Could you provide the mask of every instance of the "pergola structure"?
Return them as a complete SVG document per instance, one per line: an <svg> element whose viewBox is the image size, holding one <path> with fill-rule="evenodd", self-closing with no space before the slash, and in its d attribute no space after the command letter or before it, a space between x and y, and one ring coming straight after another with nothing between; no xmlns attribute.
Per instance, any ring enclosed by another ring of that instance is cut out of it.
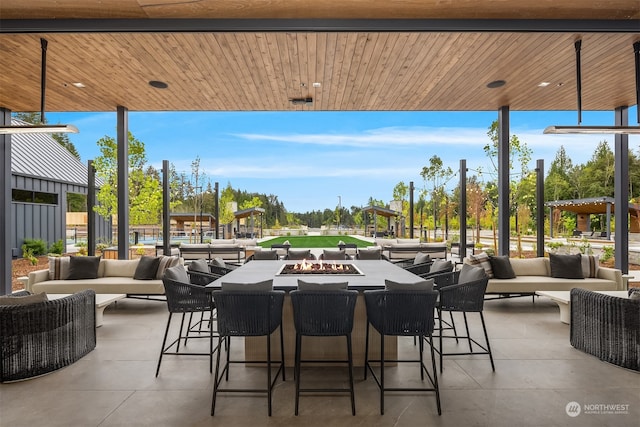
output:
<svg viewBox="0 0 640 427"><path fill-rule="evenodd" d="M251 230L250 232L246 231L244 233L244 237L254 237L255 220L255 216L260 216L259 226L260 224L260 238L264 237L263 236L263 216L265 212L265 209L257 207L254 207L234 212L234 216L237 223L236 238L239 234L242 235L241 228L241 219L245 219L245 230Z"/></svg>
<svg viewBox="0 0 640 427"><path fill-rule="evenodd" d="M554 209L576 213L577 218L576 225L577 230L583 233L591 232L590 215L595 214L606 214L606 238L609 239L611 235L611 216L615 211L615 199L611 197L599 197L595 198L591 198L551 201L544 204L550 208L550 232L553 237L553 225L554 217L553 213ZM628 203L628 213L630 217L629 226L629 232L634 233L640 233L640 205L632 203Z"/></svg>
<svg viewBox="0 0 640 427"><path fill-rule="evenodd" d="M141 0L63 0L51 3L34 0L1 0L0 11L0 126L10 125L10 112L45 110L41 88L40 38L48 39L46 109L54 111L113 111L116 115L120 182L126 182L128 111L496 111L499 123L499 254L509 253L509 222L509 111L569 110L578 109L615 111L614 125L628 125L628 107L637 104L635 69L640 48L640 3L636 0L565 0L459 0L455 1L321 0L203 0L196 2L149 2ZM0 134L0 223L0 281L10 292L11 250L9 242L11 135ZM615 195L618 205L628 198L628 134L615 134ZM627 272L628 237L621 213L616 212L616 264ZM128 226L128 188L120 185L118 219ZM575 40L582 40L581 81L576 80ZM128 257L128 238L119 235L119 257ZM581 91L576 104L576 88L581 85Z"/></svg>
<svg viewBox="0 0 640 427"><path fill-rule="evenodd" d="M368 213L373 216L373 236L376 237L377 235L377 216L379 215L387 218L387 233L391 228L391 218L394 218L402 216L402 213L393 210L378 206L372 205L373 206L368 206L362 209L362 213ZM367 224L365 220L365 229Z"/></svg>

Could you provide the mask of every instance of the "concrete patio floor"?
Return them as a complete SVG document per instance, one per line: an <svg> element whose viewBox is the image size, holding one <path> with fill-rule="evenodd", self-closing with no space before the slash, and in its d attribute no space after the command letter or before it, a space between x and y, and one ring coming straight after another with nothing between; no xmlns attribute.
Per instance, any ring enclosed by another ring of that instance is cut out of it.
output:
<svg viewBox="0 0 640 427"><path fill-rule="evenodd" d="M277 384L273 399L273 417L268 417L265 395L220 395L214 417L210 416L213 377L208 370L208 358L198 356L164 357L159 377L154 376L161 342L168 314L164 302L125 299L106 309L104 326L97 329L98 344L95 350L76 363L54 373L26 381L0 385L0 426L252 426L421 426L638 426L640 415L640 374L605 363L573 348L569 343L569 326L559 321L558 306L544 298L519 298L485 302L485 312L497 370L493 373L487 356L459 356L445 358L444 371L440 377L442 416L437 416L434 394L387 393L385 415L379 415L379 392L372 378L362 380L362 367L355 370L357 415L352 418L348 397L344 395L301 396L300 415L294 416L294 385L292 368L287 370L287 382ZM332 381L345 385L346 370L338 367L303 369L302 381ZM263 384L265 368L236 365L232 371L232 385ZM386 378L399 377L418 384L416 366L389 368ZM403 338L398 342L401 357L415 350L412 339ZM581 413L573 418L565 409L571 401L580 404ZM618 405L622 413L608 413L602 405ZM241 355L243 344L235 340L232 351ZM472 314L473 329L478 333L479 320ZM194 341L189 346L203 345Z"/></svg>

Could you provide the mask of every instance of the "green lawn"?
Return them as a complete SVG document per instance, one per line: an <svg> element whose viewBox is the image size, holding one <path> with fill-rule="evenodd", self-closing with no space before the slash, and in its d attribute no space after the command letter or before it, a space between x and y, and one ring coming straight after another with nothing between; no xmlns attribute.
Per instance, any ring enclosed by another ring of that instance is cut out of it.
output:
<svg viewBox="0 0 640 427"><path fill-rule="evenodd" d="M272 244L281 244L288 240L292 248L337 248L338 242L342 241L345 243L355 243L359 247L363 247L372 246L371 242L348 236L287 236L283 237L278 237L258 244L264 248L270 248Z"/></svg>

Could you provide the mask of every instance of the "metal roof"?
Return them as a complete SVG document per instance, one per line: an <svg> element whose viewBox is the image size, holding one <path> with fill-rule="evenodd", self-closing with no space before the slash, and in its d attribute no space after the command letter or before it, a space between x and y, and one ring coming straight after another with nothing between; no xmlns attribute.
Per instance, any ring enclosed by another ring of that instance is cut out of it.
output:
<svg viewBox="0 0 640 427"><path fill-rule="evenodd" d="M75 157L48 134L14 134L11 138L11 169L13 174L35 177L55 181L80 185L86 187L88 182L88 175L87 166ZM26 122L12 118L12 125L29 125Z"/></svg>

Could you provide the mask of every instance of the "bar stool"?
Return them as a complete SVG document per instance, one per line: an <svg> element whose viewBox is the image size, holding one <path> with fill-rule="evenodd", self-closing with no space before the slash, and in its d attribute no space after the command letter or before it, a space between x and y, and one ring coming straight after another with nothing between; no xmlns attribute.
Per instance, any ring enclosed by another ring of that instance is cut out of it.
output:
<svg viewBox="0 0 640 427"><path fill-rule="evenodd" d="M354 290L331 290L331 286L326 284L319 284L318 288L327 287L328 290L297 290L290 293L293 309L294 321L296 333L295 360L295 376L296 384L295 415L298 415L300 393L308 392L312 393L325 392L350 392L352 415L355 415L355 405L351 335L353 327L354 313L358 292ZM349 374L349 388L300 388L301 372L301 363L347 363ZM316 360L302 359L302 336L313 337L345 336L347 345L347 360Z"/></svg>

